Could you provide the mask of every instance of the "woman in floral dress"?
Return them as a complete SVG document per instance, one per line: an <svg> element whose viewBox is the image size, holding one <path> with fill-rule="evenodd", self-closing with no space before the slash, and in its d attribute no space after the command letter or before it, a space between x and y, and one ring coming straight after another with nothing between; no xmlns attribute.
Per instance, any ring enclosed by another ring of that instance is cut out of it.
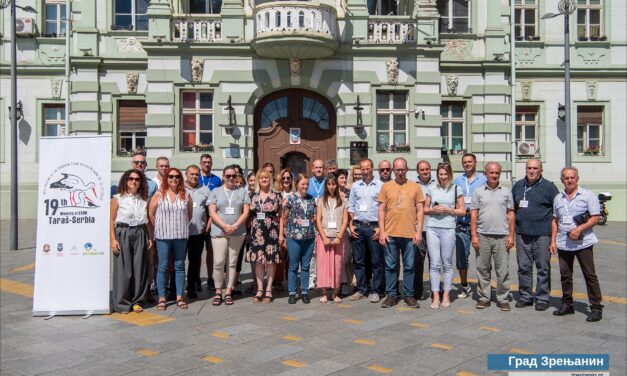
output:
<svg viewBox="0 0 627 376"><path fill-rule="evenodd" d="M249 249L246 255L246 261L255 265L255 274L257 290L256 294L253 298L253 302L258 303L263 299L267 303L273 302L272 287L275 270L275 265L281 263L281 255L279 245L279 231L281 204L282 198L280 193L273 191L271 186L272 178L269 172L262 169L257 172L256 179L258 188L251 196L249 240ZM263 283L264 277L265 270L267 283L264 297Z"/></svg>

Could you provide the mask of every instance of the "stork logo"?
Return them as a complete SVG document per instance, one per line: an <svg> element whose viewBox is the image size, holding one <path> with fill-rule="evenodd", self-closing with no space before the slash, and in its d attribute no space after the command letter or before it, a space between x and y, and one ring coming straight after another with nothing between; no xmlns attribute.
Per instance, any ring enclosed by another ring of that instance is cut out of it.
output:
<svg viewBox="0 0 627 376"><path fill-rule="evenodd" d="M68 206L73 207L79 207L88 208L101 206L97 204L97 193L94 182L84 182L79 176L66 173L62 173L62 178L50 184L50 188L63 190L68 192L69 194Z"/></svg>
<svg viewBox="0 0 627 376"><path fill-rule="evenodd" d="M59 166L49 175L44 184L43 196L48 200L44 200L47 210L46 215L63 215L65 212L58 212L57 209L92 209L101 207L103 205L105 188L101 177L92 166L83 162L69 162ZM72 214L83 215L87 213L72 212L67 214Z"/></svg>

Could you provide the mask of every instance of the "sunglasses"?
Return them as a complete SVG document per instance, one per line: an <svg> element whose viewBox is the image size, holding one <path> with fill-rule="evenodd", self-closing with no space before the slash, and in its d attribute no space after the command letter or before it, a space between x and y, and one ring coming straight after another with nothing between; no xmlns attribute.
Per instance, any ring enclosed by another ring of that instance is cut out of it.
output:
<svg viewBox="0 0 627 376"><path fill-rule="evenodd" d="M179 180L181 177L181 175L168 175L169 180L170 179L174 179Z"/></svg>
<svg viewBox="0 0 627 376"><path fill-rule="evenodd" d="M387 172L391 171L391 168L380 168L379 171L382 172Z"/></svg>
<svg viewBox="0 0 627 376"><path fill-rule="evenodd" d="M282 180L287 181L292 180L292 178L288 176L289 177L283 177Z"/></svg>
<svg viewBox="0 0 627 376"><path fill-rule="evenodd" d="M138 165L146 165L147 163L146 161L142 161L132 160L132 163Z"/></svg>
<svg viewBox="0 0 627 376"><path fill-rule="evenodd" d="M237 175L235 174L228 174L224 175L224 178L227 179L233 179L237 177Z"/></svg>
<svg viewBox="0 0 627 376"><path fill-rule="evenodd" d="M128 180L128 181L133 182L140 182L141 180L141 178L137 177L138 178L133 177L129 177Z"/></svg>

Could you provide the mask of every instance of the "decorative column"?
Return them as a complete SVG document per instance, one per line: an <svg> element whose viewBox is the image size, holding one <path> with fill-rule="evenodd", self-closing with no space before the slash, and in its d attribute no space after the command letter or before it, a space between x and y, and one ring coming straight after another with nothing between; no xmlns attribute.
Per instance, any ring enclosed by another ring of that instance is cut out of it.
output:
<svg viewBox="0 0 627 376"><path fill-rule="evenodd" d="M354 43L363 43L367 42L368 36L368 19L369 15L365 0L347 0L346 26L345 30L343 43L351 44Z"/></svg>
<svg viewBox="0 0 627 376"><path fill-rule="evenodd" d="M245 36L244 32L245 14L242 0L224 0L221 11L223 31L223 38L227 41L231 41L232 43L243 42Z"/></svg>
<svg viewBox="0 0 627 376"><path fill-rule="evenodd" d="M164 42L171 42L172 34L170 26L172 13L169 2L166 0L152 0L147 10L147 14L149 21L149 38L152 40L160 40Z"/></svg>

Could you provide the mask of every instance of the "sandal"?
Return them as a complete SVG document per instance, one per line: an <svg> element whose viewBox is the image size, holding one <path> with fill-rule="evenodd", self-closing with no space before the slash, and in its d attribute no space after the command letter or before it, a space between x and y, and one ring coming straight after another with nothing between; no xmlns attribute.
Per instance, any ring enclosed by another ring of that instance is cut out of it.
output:
<svg viewBox="0 0 627 376"><path fill-rule="evenodd" d="M342 301L342 300L339 296L335 296L333 299L333 302L336 303L341 303Z"/></svg>
<svg viewBox="0 0 627 376"><path fill-rule="evenodd" d="M188 304L183 300L178 300L176 304L178 308L183 309L188 309Z"/></svg>
<svg viewBox="0 0 627 376"><path fill-rule="evenodd" d="M266 291L264 301L264 303L271 303L273 300L272 292L270 291Z"/></svg>
<svg viewBox="0 0 627 376"><path fill-rule="evenodd" d="M132 307L132 311L135 313L139 313L143 312L143 310L142 306L138 304L134 304Z"/></svg>
<svg viewBox="0 0 627 376"><path fill-rule="evenodd" d="M212 300L212 304L213 306L217 306L221 305L223 300L221 295L216 295Z"/></svg>
<svg viewBox="0 0 627 376"><path fill-rule="evenodd" d="M257 290L257 296L256 294L253 298L253 303L260 303L263 299L263 295L259 293L263 293L263 290Z"/></svg>
<svg viewBox="0 0 627 376"><path fill-rule="evenodd" d="M323 295L320 299L320 303L327 303L328 299L326 295Z"/></svg>
<svg viewBox="0 0 627 376"><path fill-rule="evenodd" d="M225 294L224 301L225 301L225 305L233 305L234 303L231 294Z"/></svg>
<svg viewBox="0 0 627 376"><path fill-rule="evenodd" d="M159 303L157 305L157 310L160 311L165 311L166 309L166 301L159 301Z"/></svg>

